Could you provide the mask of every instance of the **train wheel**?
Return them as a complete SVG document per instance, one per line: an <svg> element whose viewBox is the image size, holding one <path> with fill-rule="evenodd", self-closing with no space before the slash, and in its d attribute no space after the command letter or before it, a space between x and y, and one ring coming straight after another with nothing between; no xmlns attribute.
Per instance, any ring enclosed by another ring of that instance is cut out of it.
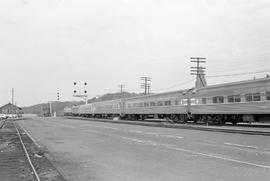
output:
<svg viewBox="0 0 270 181"><path fill-rule="evenodd" d="M186 116L182 114L179 116L179 119L180 123L184 124L185 122L186 124Z"/></svg>
<svg viewBox="0 0 270 181"><path fill-rule="evenodd" d="M180 122L179 116L174 114L172 115L171 116L171 120L173 120L173 122L178 123Z"/></svg>
<svg viewBox="0 0 270 181"><path fill-rule="evenodd" d="M215 118L215 124L221 125L223 121L223 119L222 115L216 115Z"/></svg>

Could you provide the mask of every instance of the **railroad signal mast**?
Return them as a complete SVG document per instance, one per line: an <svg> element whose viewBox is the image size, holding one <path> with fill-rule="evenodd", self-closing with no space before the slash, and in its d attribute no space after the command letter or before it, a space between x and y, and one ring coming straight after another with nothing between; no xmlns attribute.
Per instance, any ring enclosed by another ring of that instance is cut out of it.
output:
<svg viewBox="0 0 270 181"><path fill-rule="evenodd" d="M86 87L87 86L87 82L84 82L84 86L83 93L77 94L77 92L78 92L76 88L77 82L74 82L73 85L74 85L73 96L74 97L79 97L84 99L85 100L85 104L87 104L88 98Z"/></svg>
<svg viewBox="0 0 270 181"><path fill-rule="evenodd" d="M61 93L57 92L57 101L60 101L60 94Z"/></svg>
<svg viewBox="0 0 270 181"><path fill-rule="evenodd" d="M141 83L141 88L144 89L144 93L146 96L147 92L149 95L150 91L151 85L149 82L151 81L151 78L149 77L141 77L141 81L142 79L143 83Z"/></svg>
<svg viewBox="0 0 270 181"><path fill-rule="evenodd" d="M195 57L191 57L191 62L196 63L196 67L191 67L191 75L196 75L196 80L195 87L197 88L201 87L205 87L207 84L205 77L205 70L206 68L199 65L202 63L206 63L206 61L203 61L207 58Z"/></svg>

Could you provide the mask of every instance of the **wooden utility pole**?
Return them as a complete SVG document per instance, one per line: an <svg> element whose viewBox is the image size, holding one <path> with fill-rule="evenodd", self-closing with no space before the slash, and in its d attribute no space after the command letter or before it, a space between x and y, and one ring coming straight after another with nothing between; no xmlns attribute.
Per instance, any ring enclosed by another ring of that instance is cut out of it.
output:
<svg viewBox="0 0 270 181"><path fill-rule="evenodd" d="M143 83L141 83L141 88L145 89L144 90L144 94L146 95L147 93L147 89L148 91L148 95L150 93L150 89L151 85L150 83L147 83L151 81L151 78L149 77L141 77L141 81L142 79Z"/></svg>
<svg viewBox="0 0 270 181"><path fill-rule="evenodd" d="M14 88L12 88L12 103L14 106Z"/></svg>
<svg viewBox="0 0 270 181"><path fill-rule="evenodd" d="M196 88L199 87L203 87L207 85L206 81L204 77L205 73L205 67L200 66L200 63L206 63L206 61L203 61L207 58L195 57L191 57L191 62L196 63L196 67L191 67L191 75L196 75Z"/></svg>
<svg viewBox="0 0 270 181"><path fill-rule="evenodd" d="M119 86L120 90L121 95L122 94L125 86L124 84L120 84Z"/></svg>

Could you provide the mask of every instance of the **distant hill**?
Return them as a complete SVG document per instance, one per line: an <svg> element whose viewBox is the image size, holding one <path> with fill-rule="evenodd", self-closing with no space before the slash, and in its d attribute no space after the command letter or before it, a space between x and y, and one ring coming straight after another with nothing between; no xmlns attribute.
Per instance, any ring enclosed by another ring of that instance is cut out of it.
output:
<svg viewBox="0 0 270 181"><path fill-rule="evenodd" d="M50 107L49 103L41 103L43 104L39 104L27 107L22 107L22 109L25 114L35 114L41 116L49 116L50 108ZM63 115L63 111L65 107L71 107L75 105L80 105L85 103L81 101L79 102L72 102L68 101L64 102L54 101L56 102L52 102L51 105L52 112L56 112L57 115Z"/></svg>
<svg viewBox="0 0 270 181"><path fill-rule="evenodd" d="M26 107L22 107L23 112L26 114L35 114L41 116L48 116L50 111L50 107L49 103L41 103L43 104L39 104ZM88 103L97 102L101 101L112 100L116 99L134 97L142 94L140 94L124 92L122 93L109 93L99 97L95 97L88 100ZM52 112L56 112L57 115L63 115L63 111L65 107L71 107L75 105L80 105L85 103L82 101L78 102L70 101L63 102L55 101L56 102L52 102L51 105Z"/></svg>
<svg viewBox="0 0 270 181"><path fill-rule="evenodd" d="M88 100L88 103L95 102L110 100L113 100L123 98L135 97L136 96L140 95L142 94L132 93L124 92L122 93L111 93L105 94L97 98L95 97L91 99Z"/></svg>

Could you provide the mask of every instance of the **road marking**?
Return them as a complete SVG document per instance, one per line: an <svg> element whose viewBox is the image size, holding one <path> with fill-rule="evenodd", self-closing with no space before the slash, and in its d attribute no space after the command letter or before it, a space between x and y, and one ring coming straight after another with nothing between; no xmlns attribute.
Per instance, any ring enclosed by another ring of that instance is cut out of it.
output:
<svg viewBox="0 0 270 181"><path fill-rule="evenodd" d="M213 154L208 154L200 152L190 150L177 147L173 146L175 145L165 144L161 144L150 140L146 140L146 141L134 138L126 137L122 136L118 136L110 134L107 134L99 131L93 130L88 130L88 132L91 132L104 135L107 136L116 137L126 140L134 142L141 144L153 146L158 146L165 147L165 148L179 151L193 154L198 155L204 156L206 157L218 159L232 162L253 166L266 169L270 169L270 166L266 165L257 164L249 162L239 160L235 159L228 158L221 156Z"/></svg>
<svg viewBox="0 0 270 181"><path fill-rule="evenodd" d="M219 159L223 160L228 161L239 163L247 165L249 165L262 168L269 169L270 169L270 166L266 165L257 164L249 162L247 162L239 160L229 158L221 157L223 156L218 156L211 154L207 154L203 153L190 150L179 148L174 148L176 147L172 148L173 149L185 152L196 154L208 157Z"/></svg>
<svg viewBox="0 0 270 181"><path fill-rule="evenodd" d="M154 132L145 132L145 134L157 136L159 136L159 134Z"/></svg>
<svg viewBox="0 0 270 181"><path fill-rule="evenodd" d="M40 148L41 147L37 142L30 134L22 125L21 127L24 131L30 138L35 144L37 146Z"/></svg>
<svg viewBox="0 0 270 181"><path fill-rule="evenodd" d="M181 136L167 135L160 135L163 137L172 138L183 139L183 137Z"/></svg>
<svg viewBox="0 0 270 181"><path fill-rule="evenodd" d="M141 134L145 134L154 136L159 137L173 138L178 139L183 139L183 137L179 136L169 135L165 135L154 132L145 132L137 130L130 129L128 130L120 130L122 129L107 126L103 126L89 125L91 127L103 128L117 130L124 132L136 133Z"/></svg>
<svg viewBox="0 0 270 181"><path fill-rule="evenodd" d="M239 144L229 143L223 143L226 145L235 146L249 148L258 149L258 147L256 146L243 145Z"/></svg>
<svg viewBox="0 0 270 181"><path fill-rule="evenodd" d="M145 133L143 131L133 130L128 130L128 132L137 133Z"/></svg>
<svg viewBox="0 0 270 181"><path fill-rule="evenodd" d="M120 136L120 138L131 141L143 144L147 145L151 145L156 146L159 144L155 142L149 140L145 141L138 139L128 137Z"/></svg>
<svg viewBox="0 0 270 181"><path fill-rule="evenodd" d="M228 158L212 154L208 154L195 151L190 150L177 147L173 146L174 145L165 144L161 144L151 141L143 141L143 140L126 137L121 137L123 136L119 137L122 138L126 140L128 140L139 143L143 143L147 145L160 146L170 149L176 150L178 151L190 153L203 156L217 159L234 162L243 164L257 167L266 169L270 169L270 166L266 165L257 164L249 162L239 160L235 159Z"/></svg>

